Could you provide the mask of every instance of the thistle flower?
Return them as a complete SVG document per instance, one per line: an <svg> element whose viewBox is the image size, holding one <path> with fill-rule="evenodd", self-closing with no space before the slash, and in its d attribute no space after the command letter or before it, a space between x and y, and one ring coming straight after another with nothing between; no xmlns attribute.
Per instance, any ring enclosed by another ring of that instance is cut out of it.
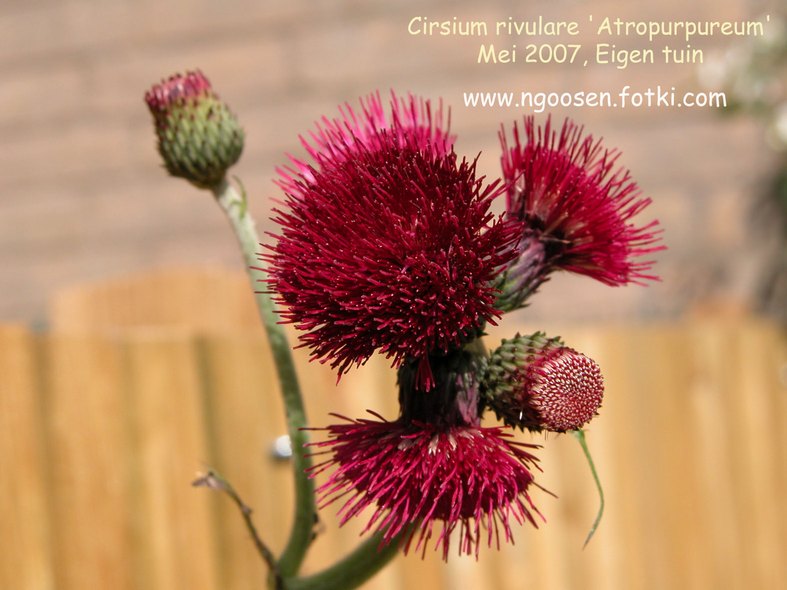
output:
<svg viewBox="0 0 787 590"><path fill-rule="evenodd" d="M420 149L440 155L444 155L451 151L455 137L450 134L450 114L445 114L441 102L434 111L430 102L415 96L399 97L392 90L390 100L390 112L387 116L379 93L372 94L359 101L361 107L357 113L347 102L340 110L340 119L322 118L307 138L300 136L301 143L313 160L313 165L319 169L325 163L335 163L353 154L357 143L372 151L384 147L386 140L381 138L380 131L394 135L400 143L409 143ZM314 181L312 165L290 155L293 167L278 168L280 179L276 181L287 193L298 193L298 178Z"/></svg>
<svg viewBox="0 0 787 590"><path fill-rule="evenodd" d="M264 257L269 263L270 285L284 309L280 316L303 331L299 340L312 349L312 357L327 362L341 373L367 360L376 350L388 356L397 367L407 358L420 359L418 385L426 391L434 384L427 355L447 353L475 337L486 322L493 323L500 313L494 306L496 291L491 283L499 269L515 255L511 247L520 229L516 221L496 219L489 211L491 201L503 191L497 182L489 185L476 175L476 162L460 161L452 151L442 153L420 135L381 129L364 138L355 138L351 147L335 144L321 156L321 168L298 178L297 189L286 197L287 209L276 211L281 232L271 254Z"/></svg>
<svg viewBox="0 0 787 590"><path fill-rule="evenodd" d="M430 539L436 535L435 550L442 548L443 559L447 559L451 532L459 528L459 554L478 554L485 529L487 544L499 546L501 533L505 541L513 542L511 524L529 522L536 525L533 515L536 510L527 491L534 478L529 469L537 459L524 449L532 446L513 441L499 428L460 426L443 429L431 424L398 420L390 423L374 413L379 420L341 418L347 422L326 428L330 440L315 444L333 454L331 458L315 467L315 475L333 465L337 468L319 489L322 507L349 494L339 512L343 524L371 505L375 509L363 532L374 529L383 533L383 543L388 543L400 533L407 532L402 542L405 554L415 542L414 550L425 552ZM437 521L443 524L439 532L434 530Z"/></svg>
<svg viewBox="0 0 787 590"><path fill-rule="evenodd" d="M517 336L510 340L503 340L502 345L491 354L481 388L481 394L488 406L492 408L500 419L510 426L535 431L546 430L560 432L579 429L594 417L602 401L604 388L602 375L598 366L593 360L564 345L559 338L547 338L542 332L527 336Z"/></svg>
<svg viewBox="0 0 787 590"><path fill-rule="evenodd" d="M500 131L503 173L507 188L507 211L510 216L526 223L519 245L520 258L510 266L500 285L503 291L500 306L507 311L521 306L553 270L560 269L586 275L612 286L658 279L648 272L654 262L639 257L665 248L658 243L657 220L637 227L631 220L651 202L644 197L626 169L616 167L619 151L603 149L601 142L567 119L557 133L548 120L545 126L536 128L533 117L526 117L524 124L524 138L520 138L520 128L515 124L513 131L513 145L509 146L505 131Z"/></svg>
<svg viewBox="0 0 787 590"><path fill-rule="evenodd" d="M480 396L478 380L485 362L485 353L477 342L461 350L431 359L435 372L436 388L427 393L418 390L416 384L417 362L404 363L398 373L400 417L392 423L372 412L373 419L353 420L338 416L346 422L327 427L328 440L312 444L330 457L313 468L312 476L334 467L328 479L318 490L321 506L344 499L339 512L343 524L369 507L375 507L363 532L374 530L383 533L382 544L390 543L399 535L405 554L414 543L414 550L425 552L431 539L436 536L435 550L442 548L443 559L447 559L451 533L459 528L459 554L478 554L485 535L487 544L499 546L501 540L513 542L511 524L527 522L536 525L533 515L538 513L528 493L536 458L527 451L535 446L516 442L500 428L485 428L480 425Z"/></svg>
<svg viewBox="0 0 787 590"><path fill-rule="evenodd" d="M223 180L227 169L237 162L243 150L244 134L236 118L214 92L208 79L198 70L183 75L177 74L153 86L145 95L145 100L153 117L158 139L158 148L170 175L184 178L201 188L213 188Z"/></svg>

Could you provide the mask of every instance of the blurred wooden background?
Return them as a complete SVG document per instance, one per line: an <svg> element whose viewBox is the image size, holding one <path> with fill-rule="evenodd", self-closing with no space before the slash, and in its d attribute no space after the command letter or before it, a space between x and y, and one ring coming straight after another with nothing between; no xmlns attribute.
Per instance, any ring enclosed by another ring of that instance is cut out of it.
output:
<svg viewBox="0 0 787 590"><path fill-rule="evenodd" d="M243 122L247 137L243 158L231 173L242 178L262 234L276 228L269 218L273 200L283 195L272 183L275 167L287 163L286 153L305 155L297 137L310 131L321 116L336 117L338 105L377 90L418 93L451 107L458 154L472 158L481 153L478 170L492 179L500 175L498 130L531 113L523 109L464 107L463 93L480 91L587 92L676 88L677 92L701 90L695 65L637 64L622 70L610 65L476 64L480 38L408 35L407 24L414 15L436 20L551 20L580 22L580 35L574 39L590 55L598 39L587 15L638 21L738 21L785 13L785 0L663 0L646 4L621 0L432 0L294 0L280 1L238 0L1 0L0 15L0 198L0 320L42 322L48 301L61 287L169 266L218 265L236 268L236 244L211 199L168 177L161 168L150 118L142 98L149 86L174 72L200 67ZM653 203L637 222L661 219L669 249L658 254L657 271L664 281L647 289L611 289L565 273L546 284L528 312L528 317L569 317L573 320L672 318L707 302L754 308L761 305L763 285L774 274L768 259L784 248L778 216L759 198L777 161L766 145L761 128L750 118L723 117L717 109L556 109L553 118L572 117L611 147L622 151L621 160ZM746 42L744 38L715 36L692 39L691 46L705 51L706 61ZM647 42L635 36L609 40L622 50L647 48ZM502 38L496 44L525 46L528 41ZM571 293L583 292L583 305L575 305Z"/></svg>
<svg viewBox="0 0 787 590"><path fill-rule="evenodd" d="M18 590L146 589L241 590L263 588L264 573L234 507L220 494L189 486L197 473L213 466L231 481L248 504L265 539L278 551L285 541L291 515L290 466L271 459L270 443L285 431L267 344L259 327L244 276L220 271L177 271L76 288L57 296L51 310L51 330L38 334L21 325L0 325L0 577L0 588ZM787 343L783 331L758 318L698 319L678 325L560 327L503 324L487 339L490 345L517 330L546 329L600 362L607 382L606 402L587 434L607 493L607 511L596 536L585 550L581 547L598 505L592 479L573 438L536 436L543 471L538 481L560 498L538 494L536 500L548 522L538 530L523 526L515 531L516 545L482 551L480 561L452 556L446 565L435 555L401 557L364 587L371 589L550 589L777 588L787 576L784 557L787 544ZM393 373L380 358L336 383L332 372L297 355L312 425L326 425L331 411L359 417L369 408L393 418L396 411ZM338 530L332 506L322 512L323 530L306 565L312 572L349 550L355 544L361 522Z"/></svg>

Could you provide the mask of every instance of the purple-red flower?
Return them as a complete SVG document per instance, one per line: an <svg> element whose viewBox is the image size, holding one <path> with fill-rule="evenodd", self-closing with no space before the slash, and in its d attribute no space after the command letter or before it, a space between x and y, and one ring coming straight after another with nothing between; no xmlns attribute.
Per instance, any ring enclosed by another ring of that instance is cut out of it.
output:
<svg viewBox="0 0 787 590"><path fill-rule="evenodd" d="M450 113L445 113L441 102L434 111L430 102L415 96L399 97L392 90L390 100L390 113L386 114L379 92L370 95L360 101L360 107L358 111L348 104L340 108L340 119L322 118L308 137L300 136L301 143L313 160L311 165L303 160L290 156L293 166L278 168L280 179L276 182L288 193L298 193L299 179L314 180L313 168L319 169L326 163L330 165L353 155L356 145L361 145L372 151L383 147L391 140L381 136L380 132L395 136L400 143L409 143L421 150L443 155L451 151L455 137L450 132Z"/></svg>
<svg viewBox="0 0 787 590"><path fill-rule="evenodd" d="M498 546L501 540L513 542L511 524L528 522L537 527L533 514L539 514L527 492L534 479L530 471L537 459L526 450L534 446L513 441L500 428L460 425L447 428L421 422L400 420L389 422L374 414L379 420L342 418L347 422L327 427L329 440L312 445L323 449L331 457L313 468L313 476L334 467L330 477L318 490L322 507L341 498L344 502L339 512L342 524L368 507L373 507L373 513L363 532L374 530L383 533L383 544L390 543L399 533L405 533L400 541L406 554L410 548L424 553L431 538L436 537L435 549L442 549L443 558L448 559L450 533L459 528L458 553L478 556L481 543Z"/></svg>
<svg viewBox="0 0 787 590"><path fill-rule="evenodd" d="M301 330L301 342L312 349L312 357L329 363L341 373L367 360L376 350L386 355L398 366L408 357L422 360L418 380L421 389L430 389L433 383L427 355L447 353L475 337L486 322L493 323L501 313L494 307L496 292L492 282L501 267L515 255L512 246L521 230L516 221L496 219L489 209L493 199L503 191L498 183L487 184L476 173L476 162L460 161L452 151L439 150L419 128L411 134L398 127L365 131L363 136L338 140L318 154L320 167L300 176L274 220L282 227L272 253L265 257L269 263L270 285L283 309L280 316Z"/></svg>
<svg viewBox="0 0 787 590"><path fill-rule="evenodd" d="M503 175L507 186L507 210L510 215L526 224L520 247L531 257L535 254L538 260L520 260L522 269L514 274L531 275L535 264L541 272L527 279L534 283L543 282L545 275L553 269L561 269L589 276L611 286L657 279L649 271L654 261L640 259L645 255L661 250L657 220L638 226L631 220L651 202L644 197L626 169L616 168L619 152L602 148L601 140L596 140L568 119L556 133L549 119L544 127L536 127L533 117L526 117L524 124L524 137L520 137L520 128L515 124L513 131L513 143L510 147L505 131L501 131Z"/></svg>
<svg viewBox="0 0 787 590"><path fill-rule="evenodd" d="M512 523L533 523L538 512L529 496L536 460L528 445L513 441L503 429L481 427L482 411L492 408L509 426L558 432L579 429L595 415L603 396L603 379L595 361L540 333L507 341L489 358L478 337L504 312L520 307L553 270L562 269L588 275L613 286L656 278L648 273L652 263L640 257L661 249L656 221L638 227L631 219L649 204L624 168L616 169L617 152L609 151L569 120L555 133L549 121L540 129L527 117L521 141L519 126L514 126L512 147L503 132L503 182L486 183L476 172L476 162L458 158L440 108L434 114L428 101L392 97L390 115L385 113L378 95L371 95L357 112L346 105L339 120L323 119L308 139L300 138L312 162L292 158L293 166L278 171L286 199L273 218L281 229L263 259L268 263L268 283L281 307L281 318L299 328L301 345L311 348L312 358L331 364L341 374L380 351L399 368L399 418L351 419L325 428L328 439L312 445L326 459L310 470L310 475L330 474L318 490L321 506L340 500L342 524L367 509L371 516L364 530L380 532L383 544L398 542L405 548L425 551L431 540L447 559L452 532L458 535L459 554L478 554L481 545L512 541ZM493 199L507 193L507 212L498 218L490 212Z"/></svg>

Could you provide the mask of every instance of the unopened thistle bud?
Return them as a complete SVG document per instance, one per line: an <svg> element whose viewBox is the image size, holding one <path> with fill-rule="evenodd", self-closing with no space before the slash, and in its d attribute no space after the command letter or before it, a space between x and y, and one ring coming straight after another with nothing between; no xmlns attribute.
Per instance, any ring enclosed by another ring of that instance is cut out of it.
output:
<svg viewBox="0 0 787 590"><path fill-rule="evenodd" d="M499 348L492 353L481 387L485 403L508 425L533 431L545 430L559 432L579 429L593 418L602 401L604 387L602 375L598 366L593 360L564 345L559 338L548 338L542 333L538 332L529 336L517 336L510 340L504 340Z"/></svg>
<svg viewBox="0 0 787 590"><path fill-rule="evenodd" d="M145 95L145 100L154 119L158 142L158 148L170 175L187 179L198 187L210 189L216 186L224 179L227 169L237 162L243 150L244 134L236 118L213 90L208 79L199 71L187 72L185 76L177 74L153 86Z"/></svg>
<svg viewBox="0 0 787 590"><path fill-rule="evenodd" d="M507 266L498 279L495 286L499 291L495 305L500 310L504 312L510 312L525 306L528 299L548 277L548 273L552 270L548 265L546 249L544 244L534 232L526 232L515 247L518 253L516 258Z"/></svg>

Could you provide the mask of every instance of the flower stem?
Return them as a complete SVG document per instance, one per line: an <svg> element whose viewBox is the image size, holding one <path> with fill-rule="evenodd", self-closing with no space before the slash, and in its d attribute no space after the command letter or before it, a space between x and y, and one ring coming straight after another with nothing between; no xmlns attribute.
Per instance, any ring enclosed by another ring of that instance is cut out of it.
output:
<svg viewBox="0 0 787 590"><path fill-rule="evenodd" d="M604 492L591 455L585 439L584 430L579 429L571 431L572 435L578 440L582 448L584 454L587 460L598 491L600 503L597 515L594 521L583 545L583 549L587 545L593 536L601 520L605 506Z"/></svg>
<svg viewBox="0 0 787 590"><path fill-rule="evenodd" d="M382 547L380 545L383 533L377 533L373 535L345 557L331 566L313 575L298 578L282 579L281 590L348 590L356 588L372 577L396 556L400 549L400 539L409 533L409 528Z"/></svg>
<svg viewBox="0 0 787 590"><path fill-rule="evenodd" d="M236 505L241 513L249 533L254 543L258 553L268 566L270 571L274 577L278 577L278 566L275 558L272 552L262 540L253 521L251 508L246 505L229 482L212 470L200 477L191 484L196 487L205 487L224 492Z"/></svg>
<svg viewBox="0 0 787 590"><path fill-rule="evenodd" d="M241 248L249 278L256 295L257 307L272 350L287 416L287 426L292 448L295 491L295 515L287 544L278 562L278 572L284 578L296 575L313 538L313 528L316 518L316 508L313 482L306 473L311 463L304 446L308 441L308 435L304 430L307 420L293 360L287 338L274 310L274 304L269 294L259 290L259 280L252 272L259 263L258 254L260 243L254 221L248 213L245 192L242 188L240 193L224 179L212 191L231 224Z"/></svg>

